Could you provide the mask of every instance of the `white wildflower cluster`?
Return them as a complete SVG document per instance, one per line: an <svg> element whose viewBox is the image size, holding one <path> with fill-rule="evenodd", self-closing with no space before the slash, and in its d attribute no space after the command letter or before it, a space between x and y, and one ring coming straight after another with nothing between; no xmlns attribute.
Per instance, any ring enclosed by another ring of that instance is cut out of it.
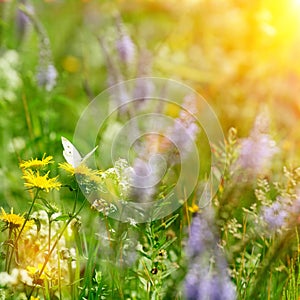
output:
<svg viewBox="0 0 300 300"><path fill-rule="evenodd" d="M128 164L128 162L124 159L121 159L117 160L114 166L115 171L119 185L118 184L119 188L120 196L123 200L124 199L128 196L130 190L131 184L131 177L132 169Z"/></svg>
<svg viewBox="0 0 300 300"><path fill-rule="evenodd" d="M117 206L114 204L107 201L103 199L96 199L92 204L92 206L91 207L106 216L107 216L117 211Z"/></svg>
<svg viewBox="0 0 300 300"><path fill-rule="evenodd" d="M128 197L131 185L131 178L132 168L128 164L128 162L124 159L120 159L115 162L114 167L108 169L101 174L102 179L104 183L103 189L105 194L106 191L109 191L109 194L113 193L115 197L113 200L120 201L125 201ZM117 211L117 206L112 202L102 198L98 196L98 198L94 200L92 204L92 208L104 214L105 215L109 215Z"/></svg>
<svg viewBox="0 0 300 300"><path fill-rule="evenodd" d="M19 56L17 52L13 50L8 50L2 54L0 58L0 96L1 100L11 101L15 101L19 95L17 93L19 88L22 86L22 81L20 75L18 71L19 61Z"/></svg>
<svg viewBox="0 0 300 300"><path fill-rule="evenodd" d="M36 252L31 255L27 255L27 259L26 256L26 252L28 254L28 249L25 249L24 257L27 261L27 265L36 267L40 264L44 264L45 258L51 250L64 224L64 221L59 221L55 220L62 214L60 213L55 213L49 216L46 211L40 210L32 214L32 218L38 221L38 230L34 227L27 232L24 238L29 243L33 246L32 248ZM58 267L58 260L61 259L60 263L60 272L64 273L68 273L68 266L62 257L61 258L60 252L68 248L66 239L64 235L59 239L56 245L55 249L51 254L49 260L47 264L47 268L56 271ZM50 232L51 236L48 236ZM71 232L68 234L71 235ZM67 229L66 233L68 233Z"/></svg>
<svg viewBox="0 0 300 300"><path fill-rule="evenodd" d="M103 179L109 179L113 180L119 199L123 199L123 200L127 198L130 191L131 185L131 179L132 169L129 165L127 161L124 159L118 159L115 163L113 168L110 168L101 174Z"/></svg>
<svg viewBox="0 0 300 300"><path fill-rule="evenodd" d="M30 286L34 285L33 284L33 280L25 269L22 269L14 268L9 275L7 272L0 272L0 287L9 287L11 288L22 287L23 284Z"/></svg>

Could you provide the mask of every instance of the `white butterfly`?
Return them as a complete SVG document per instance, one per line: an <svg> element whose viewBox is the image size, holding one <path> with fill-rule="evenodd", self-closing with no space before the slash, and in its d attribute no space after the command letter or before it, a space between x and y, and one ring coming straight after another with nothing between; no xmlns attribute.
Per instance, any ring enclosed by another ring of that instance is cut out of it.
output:
<svg viewBox="0 0 300 300"><path fill-rule="evenodd" d="M91 151L83 157L81 156L79 152L75 147L67 138L63 137L61 137L63 148L64 148L63 155L67 162L75 168L85 161L95 152L98 147L97 145L92 151Z"/></svg>

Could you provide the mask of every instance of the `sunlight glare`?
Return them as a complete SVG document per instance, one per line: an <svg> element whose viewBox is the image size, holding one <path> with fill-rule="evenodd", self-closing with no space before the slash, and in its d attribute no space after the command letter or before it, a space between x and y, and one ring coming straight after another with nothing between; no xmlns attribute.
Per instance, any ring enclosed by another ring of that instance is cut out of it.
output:
<svg viewBox="0 0 300 300"><path fill-rule="evenodd" d="M300 0L291 0L292 7L293 6L296 8L300 8Z"/></svg>

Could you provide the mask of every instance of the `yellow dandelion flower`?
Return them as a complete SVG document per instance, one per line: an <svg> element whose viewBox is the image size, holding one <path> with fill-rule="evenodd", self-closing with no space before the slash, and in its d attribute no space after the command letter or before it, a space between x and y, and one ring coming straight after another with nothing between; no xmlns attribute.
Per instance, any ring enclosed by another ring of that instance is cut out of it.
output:
<svg viewBox="0 0 300 300"><path fill-rule="evenodd" d="M36 280L40 279L45 280L43 279L49 278L51 277L48 270L47 265L44 269L43 272L39 278L39 276L41 269L42 271L43 265L44 264L39 263L37 267L33 266L27 266L26 268L28 275L32 277L32 278Z"/></svg>
<svg viewBox="0 0 300 300"><path fill-rule="evenodd" d="M62 163L59 163L59 167L64 170L71 174L73 176L75 173L75 168L70 164L66 162Z"/></svg>
<svg viewBox="0 0 300 300"><path fill-rule="evenodd" d="M53 157L51 156L44 157L47 155L45 154L44 154L41 160L37 159L37 158L26 161L24 161L21 163L20 164L20 168L23 169L34 168L38 168L43 167L51 163L53 163Z"/></svg>
<svg viewBox="0 0 300 300"><path fill-rule="evenodd" d="M30 300L41 300L39 299L41 298L32 296L31 295Z"/></svg>
<svg viewBox="0 0 300 300"><path fill-rule="evenodd" d="M75 174L77 175L81 175L87 177L88 179L97 183L97 182L101 182L102 180L100 176L101 175L101 171L97 170L93 170L84 165L79 165L75 170Z"/></svg>
<svg viewBox="0 0 300 300"><path fill-rule="evenodd" d="M39 188L44 190L48 192L52 189L56 189L57 191L61 187L61 183L57 181L58 176L51 178L48 177L49 173L49 170L44 176L40 175L39 171L35 172L34 172L30 169L24 171L24 176L21 178L24 178L26 182L25 183L24 185L29 188Z"/></svg>
<svg viewBox="0 0 300 300"><path fill-rule="evenodd" d="M35 267L29 266L27 266L26 269L29 275L32 276L33 276L39 273L39 269Z"/></svg>
<svg viewBox="0 0 300 300"><path fill-rule="evenodd" d="M60 168L63 169L72 175L72 176L77 175L86 177L86 179L98 183L102 182L102 180L100 176L101 175L101 171L97 170L93 170L86 166L87 165L81 164L75 168L69 164L65 162L65 163L58 164Z"/></svg>
<svg viewBox="0 0 300 300"><path fill-rule="evenodd" d="M7 214L3 208L1 208L1 211L0 220L5 221L3 222L7 223L8 227L18 229L22 227L25 221L25 219L24 217L13 213L13 208L11 208L11 213ZM25 226L23 230L27 230L28 229L33 225L34 225L34 221L32 220L28 220L30 221L27 221Z"/></svg>
<svg viewBox="0 0 300 300"><path fill-rule="evenodd" d="M188 209L191 213L195 213L199 212L199 209L198 204L197 206L194 202L192 205L193 206L188 207Z"/></svg>

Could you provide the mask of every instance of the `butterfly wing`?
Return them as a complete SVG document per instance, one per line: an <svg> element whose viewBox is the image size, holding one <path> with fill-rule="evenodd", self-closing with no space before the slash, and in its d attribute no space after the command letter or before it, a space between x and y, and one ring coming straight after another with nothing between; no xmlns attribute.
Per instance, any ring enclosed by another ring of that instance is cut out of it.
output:
<svg viewBox="0 0 300 300"><path fill-rule="evenodd" d="M67 162L75 168L79 166L83 159L82 158L80 154L73 144L67 139L65 137L61 137L63 148L64 148L63 155Z"/></svg>
<svg viewBox="0 0 300 300"><path fill-rule="evenodd" d="M98 147L97 145L96 147L87 154L86 154L82 160L82 162L86 161L96 150Z"/></svg>

